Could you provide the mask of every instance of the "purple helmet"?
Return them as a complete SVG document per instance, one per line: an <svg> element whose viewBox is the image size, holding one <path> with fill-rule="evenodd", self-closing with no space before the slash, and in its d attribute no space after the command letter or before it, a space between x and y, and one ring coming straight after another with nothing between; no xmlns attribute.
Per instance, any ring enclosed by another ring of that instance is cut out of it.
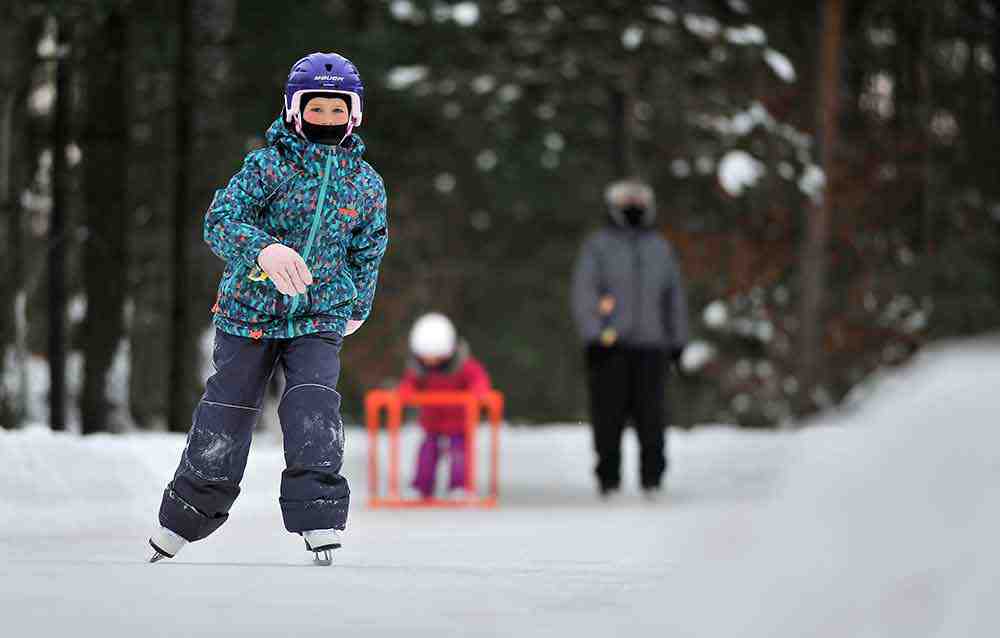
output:
<svg viewBox="0 0 1000 638"><path fill-rule="evenodd" d="M304 93L318 92L323 93L338 94L350 98L350 116L346 135L350 135L353 128L361 125L364 87L357 69L351 61L339 54L314 52L297 61L292 67L286 82L284 104L286 121L294 124L295 130L302 136L301 98Z"/></svg>

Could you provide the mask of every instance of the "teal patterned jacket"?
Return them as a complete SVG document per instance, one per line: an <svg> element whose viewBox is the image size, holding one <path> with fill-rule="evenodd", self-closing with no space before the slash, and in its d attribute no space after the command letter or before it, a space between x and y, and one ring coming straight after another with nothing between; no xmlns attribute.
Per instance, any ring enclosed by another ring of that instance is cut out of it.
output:
<svg viewBox="0 0 1000 638"><path fill-rule="evenodd" d="M341 147L309 143L288 130L280 117L267 130L267 146L249 153L241 170L215 195L204 221L204 238L215 254L227 262L213 310L215 325L224 332L254 338L289 338L317 332L343 332L347 319L366 320L372 308L380 263L388 242L386 194L382 178L362 157L365 147L360 137L353 134ZM261 249L278 241L301 254L314 279L304 295L283 296L258 266L256 259Z"/></svg>

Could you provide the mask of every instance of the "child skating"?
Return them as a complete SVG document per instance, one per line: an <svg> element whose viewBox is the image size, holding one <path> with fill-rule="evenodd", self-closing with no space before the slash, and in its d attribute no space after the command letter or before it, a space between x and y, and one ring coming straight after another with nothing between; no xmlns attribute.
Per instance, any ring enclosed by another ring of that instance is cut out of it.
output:
<svg viewBox="0 0 1000 638"><path fill-rule="evenodd" d="M466 391L483 394L491 389L490 379L483 365L471 355L467 345L458 339L455 328L448 318L438 313L430 313L420 318L414 325L410 334L410 348L412 356L398 389L402 393L418 391ZM422 498L428 499L434 496L437 465L443 451L447 451L450 461L449 491L459 498L467 497L465 414L463 406L424 406L420 412L420 424L426 434L418 452L417 466L412 486Z"/></svg>
<svg viewBox="0 0 1000 638"><path fill-rule="evenodd" d="M266 388L276 367L281 366L287 384L278 406L286 465L281 477L280 506L287 531L300 534L319 562L329 563L332 550L340 547L347 520L350 492L347 479L340 474L345 444L337 386L343 337L356 331L371 312L380 263L387 246L386 194L381 177L362 157L366 146L354 131L361 123L365 90L357 70L349 60L334 53L313 53L296 62L287 78L282 115L267 129L267 147L249 153L241 170L216 194L204 221L204 239L226 264L213 311L216 330L213 357L215 373L207 380L205 393L194 411L191 430L176 473L164 492L159 514L160 527L149 541L155 552L150 562L175 556L186 543L204 539L223 524L240 490L253 428L259 416Z"/></svg>

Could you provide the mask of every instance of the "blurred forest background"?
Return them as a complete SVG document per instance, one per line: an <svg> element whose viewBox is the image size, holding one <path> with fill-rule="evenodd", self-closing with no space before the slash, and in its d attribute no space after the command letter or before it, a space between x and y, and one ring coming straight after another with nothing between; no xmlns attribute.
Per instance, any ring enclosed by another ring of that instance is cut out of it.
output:
<svg viewBox="0 0 1000 638"><path fill-rule="evenodd" d="M203 343L210 338L210 310L221 265L200 239L206 206L279 112L284 79L292 62L311 51L338 51L355 61L365 81L367 158L384 176L390 196L391 239L372 318L344 347L345 414L357 420L362 392L400 375L411 320L432 308L450 314L508 397L511 418L521 423L581 419L586 414L581 351L569 315L568 286L573 260L585 234L604 222L603 187L616 176L638 175L651 182L659 197L659 227L677 248L687 280L694 336L686 374L671 381L675 423L730 422L774 427L856 396L881 369L901 363L928 341L995 330L1000 322L1000 148L995 130L1000 112L1000 0L725 0L597 1L245 0L1 0L0 15L0 238L6 273L0 285L0 425L11 427L37 420L86 432L147 428L186 431L204 378Z"/></svg>

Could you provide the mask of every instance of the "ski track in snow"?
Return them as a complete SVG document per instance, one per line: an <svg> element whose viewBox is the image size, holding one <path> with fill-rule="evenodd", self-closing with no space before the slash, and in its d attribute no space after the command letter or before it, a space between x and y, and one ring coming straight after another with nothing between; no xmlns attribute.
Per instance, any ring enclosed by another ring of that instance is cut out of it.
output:
<svg viewBox="0 0 1000 638"><path fill-rule="evenodd" d="M180 458L185 438L162 433L82 438L35 429L0 433L0 621L4 635L63 636L351 636L602 636L907 636L994 636L1000 628L998 609L1000 498L1000 341L987 339L936 347L881 383L872 396L851 411L816 419L811 427L791 432L749 432L721 426L672 433L669 490L657 503L637 496L634 435L626 435L625 494L615 503L598 502L593 491L589 432L583 427L507 428L502 437L501 507L497 510L372 511L365 507L367 438L361 429L347 429L345 470L354 493L345 548L335 553L333 567L314 567L299 537L284 532L276 499L283 460L279 441L267 431L255 439L242 492L227 523L207 540L188 545L176 559L149 566L146 539L155 521L160 494ZM419 437L411 427L404 438L404 466L408 468Z"/></svg>

